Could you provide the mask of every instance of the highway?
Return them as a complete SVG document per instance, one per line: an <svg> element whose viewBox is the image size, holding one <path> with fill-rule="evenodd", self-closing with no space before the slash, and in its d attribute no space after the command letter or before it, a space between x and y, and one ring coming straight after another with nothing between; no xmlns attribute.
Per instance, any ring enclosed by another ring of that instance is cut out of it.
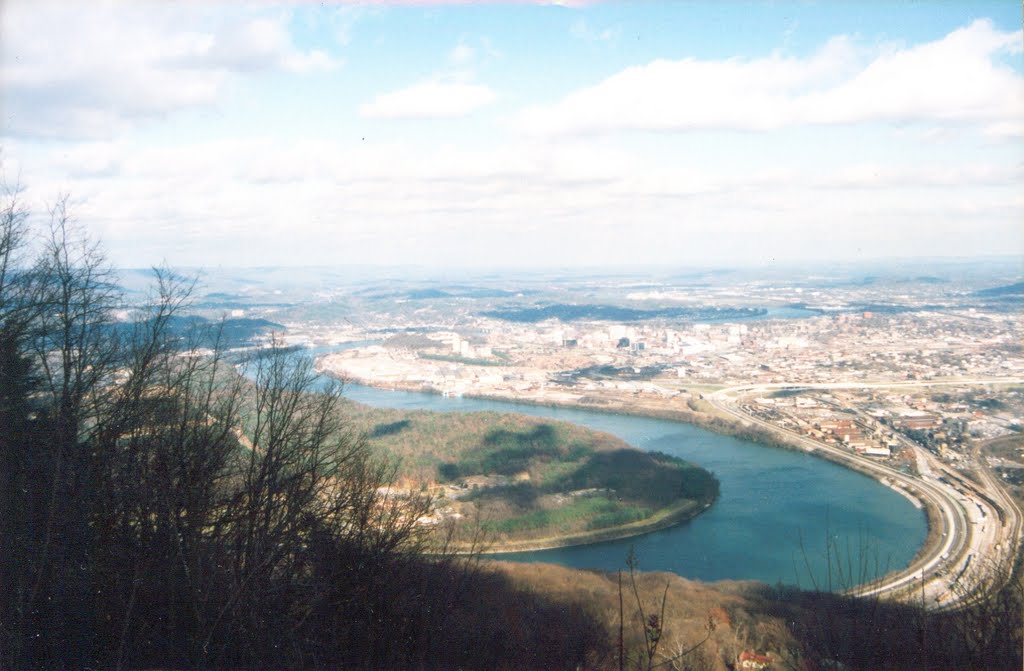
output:
<svg viewBox="0 0 1024 671"><path fill-rule="evenodd" d="M785 438L787 442L871 475L891 487L903 489L938 515L940 540L908 567L874 582L851 588L849 593L859 596L924 601L928 609L939 610L954 608L986 591L1003 586L992 580L991 570L1001 559L1014 556L1020 541L1022 515L1018 506L994 479L980 458L978 471L984 483L980 487L941 462L923 448L902 436L903 441L916 455L921 476L912 476L852 452L817 441L749 414L733 403L742 395L780 389L860 389L872 387L960 385L971 384L1017 384L1018 380L984 380L970 381L961 379L955 382L901 383L852 383L743 385L715 391L705 397L717 410L741 422L761 427Z"/></svg>
<svg viewBox="0 0 1024 671"><path fill-rule="evenodd" d="M740 393L762 393L768 391L791 389L838 390L845 389L920 388L952 386L1013 385L1024 384L1024 378L954 378L945 380L915 381L807 383L763 383L731 386L717 391L711 395L736 395Z"/></svg>

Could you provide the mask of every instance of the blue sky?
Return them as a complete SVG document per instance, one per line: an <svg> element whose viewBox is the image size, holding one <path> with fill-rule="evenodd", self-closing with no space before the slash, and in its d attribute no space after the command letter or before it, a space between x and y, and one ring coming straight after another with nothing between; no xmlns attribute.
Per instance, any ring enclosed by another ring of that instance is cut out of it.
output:
<svg viewBox="0 0 1024 671"><path fill-rule="evenodd" d="M1015 2L847 2L272 4L7 2L0 6L3 174L39 213L60 193L70 193L76 218L102 240L115 264L199 266L410 264L437 268L638 265L766 264L913 257L1024 255L1024 88L1020 5Z"/></svg>

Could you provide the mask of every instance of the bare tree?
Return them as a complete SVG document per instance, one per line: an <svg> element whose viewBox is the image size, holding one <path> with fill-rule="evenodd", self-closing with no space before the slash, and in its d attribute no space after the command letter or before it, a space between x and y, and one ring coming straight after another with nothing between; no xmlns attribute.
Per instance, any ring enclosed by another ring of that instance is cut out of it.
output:
<svg viewBox="0 0 1024 671"><path fill-rule="evenodd" d="M665 613L670 583L666 582L664 591L653 609L645 607L637 582L638 560L631 547L626 560L628 572L629 588L636 605L635 613L642 635L641 646L635 650L627 650L623 641L622 575L620 571L619 578L620 621L619 626L619 669L624 668L629 661L637 670L648 671L661 668L680 669L701 668L707 661L700 650L710 639L716 627L714 619L709 616L704 627L705 636L697 642L685 642L678 638L670 643L667 640Z"/></svg>
<svg viewBox="0 0 1024 671"><path fill-rule="evenodd" d="M349 429L339 385L320 381L309 360L274 346L241 369L224 348L223 329L182 331L194 283L161 268L154 271L154 289L146 299L127 304L99 247L72 223L65 197L54 207L37 256L31 256L26 214L12 194L0 209L0 463L3 486L0 515L0 668L494 668L519 658L534 668L578 668L601 643L597 622L578 606L548 603L512 585L476 560L451 554L421 521L433 508L430 496L394 492L395 465L372 455L364 438ZM537 622L510 634L508 620ZM568 616L575 625L560 633Z"/></svg>

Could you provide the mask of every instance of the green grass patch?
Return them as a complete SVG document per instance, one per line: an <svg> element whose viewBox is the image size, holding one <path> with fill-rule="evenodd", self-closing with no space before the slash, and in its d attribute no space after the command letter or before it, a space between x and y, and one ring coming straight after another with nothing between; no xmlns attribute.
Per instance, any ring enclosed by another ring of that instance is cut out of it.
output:
<svg viewBox="0 0 1024 671"><path fill-rule="evenodd" d="M600 514L591 519L587 524L587 529L592 530L601 529L623 525L643 520L649 518L653 513L652 509L629 506L623 506L618 509Z"/></svg>
<svg viewBox="0 0 1024 671"><path fill-rule="evenodd" d="M485 531L508 534L542 530L549 532L568 532L588 527L590 521L621 513L623 508L619 502L602 497L578 497L558 508L533 510L525 514L501 520L492 520L483 524Z"/></svg>

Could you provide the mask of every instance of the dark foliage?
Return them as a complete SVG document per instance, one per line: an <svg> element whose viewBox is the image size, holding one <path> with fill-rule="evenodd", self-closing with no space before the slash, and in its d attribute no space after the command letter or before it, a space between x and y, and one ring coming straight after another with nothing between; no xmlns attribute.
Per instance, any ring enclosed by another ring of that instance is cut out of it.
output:
<svg viewBox="0 0 1024 671"><path fill-rule="evenodd" d="M401 420L380 424L374 427L370 433L370 437L375 438L396 434L401 432L408 428L411 423L408 419Z"/></svg>
<svg viewBox="0 0 1024 671"><path fill-rule="evenodd" d="M190 335L203 328L217 327L222 348L234 348L250 345L254 337L282 332L286 329L283 325L264 319L238 318L226 318L216 322L197 315L179 316L171 314L161 328L169 341L178 343L179 348L187 348L190 344L189 339ZM114 337L127 337L137 325L130 322L119 322L113 325L118 332Z"/></svg>
<svg viewBox="0 0 1024 671"><path fill-rule="evenodd" d="M800 591L794 588L765 588L756 598L761 604L756 610L762 615L786 620L802 657L819 660L821 669L829 662L841 662L846 668L880 671L910 669L935 670L955 669L974 670L1020 669L1022 664L1022 614L1024 610L1024 593L1019 582L1012 583L982 599L969 599L966 606L946 612L929 611L916 603L897 603L825 592ZM999 567L990 579L1006 568Z"/></svg>
<svg viewBox="0 0 1024 671"><path fill-rule="evenodd" d="M607 487L615 490L620 497L660 506L681 499L711 501L717 496L719 484L712 474L671 456L656 452L639 452L635 450L616 450L593 454L582 467L570 475L567 482L559 485L568 489L583 489L593 487Z"/></svg>

